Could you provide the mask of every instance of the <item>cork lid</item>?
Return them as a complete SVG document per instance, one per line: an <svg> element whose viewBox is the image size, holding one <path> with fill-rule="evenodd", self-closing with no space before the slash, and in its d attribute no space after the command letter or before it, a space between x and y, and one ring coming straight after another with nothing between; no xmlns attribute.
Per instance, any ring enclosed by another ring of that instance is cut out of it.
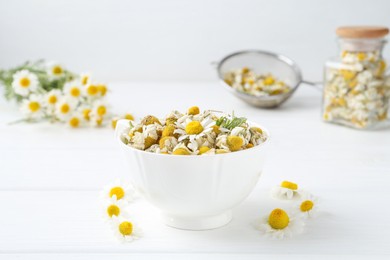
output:
<svg viewBox="0 0 390 260"><path fill-rule="evenodd" d="M387 27L375 26L344 26L336 29L336 33L339 37L346 38L381 38L385 36L389 33L389 29Z"/></svg>

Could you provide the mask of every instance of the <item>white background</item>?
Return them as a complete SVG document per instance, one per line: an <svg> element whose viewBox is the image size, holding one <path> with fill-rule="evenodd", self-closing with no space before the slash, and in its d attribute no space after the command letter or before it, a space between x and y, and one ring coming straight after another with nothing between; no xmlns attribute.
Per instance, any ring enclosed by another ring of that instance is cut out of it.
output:
<svg viewBox="0 0 390 260"><path fill-rule="evenodd" d="M216 77L209 63L237 50L249 48L256 48L282 53L297 61L308 80L321 80L322 66L325 60L336 53L335 28L340 25L390 25L390 1L382 0L356 0L352 1L328 0L317 1L307 0L259 0L255 1L245 0L234 1L214 0L181 1L177 0L149 0L145 1L103 0L88 1L82 0L0 0L0 68L16 65L28 59L46 58L56 60L79 72L86 70L93 72L98 78L110 81L116 80L181 81L214 80Z"/></svg>

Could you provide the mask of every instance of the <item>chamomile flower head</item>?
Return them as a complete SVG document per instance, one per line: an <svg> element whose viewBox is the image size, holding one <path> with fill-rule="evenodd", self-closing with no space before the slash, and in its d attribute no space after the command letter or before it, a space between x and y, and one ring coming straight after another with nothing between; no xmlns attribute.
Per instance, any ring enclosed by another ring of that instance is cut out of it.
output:
<svg viewBox="0 0 390 260"><path fill-rule="evenodd" d="M280 185L280 186L275 187L272 191L273 198L274 197L279 199L290 200L295 200L299 199L302 193L301 190L298 189L298 185L295 183L288 181L283 181Z"/></svg>
<svg viewBox="0 0 390 260"><path fill-rule="evenodd" d="M50 91L45 95L45 104L49 107L55 107L55 106L60 99L61 97L61 91L57 89L54 89Z"/></svg>
<svg viewBox="0 0 390 260"><path fill-rule="evenodd" d="M304 224L302 220L298 217L290 215L284 210L279 208L275 208L277 209L272 210L269 215L265 216L259 220L258 220L255 227L266 235L272 238L277 239L291 238L293 236L302 232Z"/></svg>
<svg viewBox="0 0 390 260"><path fill-rule="evenodd" d="M92 109L92 113L97 115L98 116L103 117L107 115L108 113L109 108L107 103L105 101L101 100L96 100L93 104Z"/></svg>
<svg viewBox="0 0 390 260"><path fill-rule="evenodd" d="M16 72L13 76L12 87L16 94L26 97L29 93L36 91L39 85L39 82L37 76L33 73L27 70L23 70Z"/></svg>
<svg viewBox="0 0 390 260"><path fill-rule="evenodd" d="M139 228L137 224L127 218L121 217L116 218L116 216L111 223L111 226L113 230L115 235L120 241L125 242L131 242L138 239L142 236L142 232L140 228Z"/></svg>
<svg viewBox="0 0 390 260"><path fill-rule="evenodd" d="M99 90L97 85L93 83L90 83L86 85L84 91L85 91L85 95L89 98L95 98L99 97Z"/></svg>
<svg viewBox="0 0 390 260"><path fill-rule="evenodd" d="M129 216L128 212L126 210L126 202L122 200L118 200L114 197L109 198L111 199L104 199L103 202L103 208L102 206L103 211L102 214L105 221L110 221L114 219L112 218L123 217L128 218Z"/></svg>
<svg viewBox="0 0 390 260"><path fill-rule="evenodd" d="M82 73L80 76L80 82L82 86L88 86L86 85L90 84L91 80L91 77L89 73Z"/></svg>
<svg viewBox="0 0 390 260"><path fill-rule="evenodd" d="M90 112L89 116L89 120L88 120L91 126L96 127L100 127L105 125L106 123L106 121L104 117L102 116L96 115L98 114L91 112Z"/></svg>
<svg viewBox="0 0 390 260"><path fill-rule="evenodd" d="M298 203L297 202L296 208L301 215L305 218L312 218L316 216L318 212L318 205L319 201L318 198L308 193L305 193L301 198Z"/></svg>
<svg viewBox="0 0 390 260"><path fill-rule="evenodd" d="M91 106L90 106L87 104L83 104L79 106L78 110L80 114L81 114L84 121L89 122L91 119L92 114L92 110Z"/></svg>
<svg viewBox="0 0 390 260"><path fill-rule="evenodd" d="M72 114L74 111L75 103L73 99L67 97L63 97L56 105L56 115L59 119L64 120L68 119Z"/></svg>
<svg viewBox="0 0 390 260"><path fill-rule="evenodd" d="M213 130L212 126L215 125L215 121L210 118L207 114L203 116L198 114L193 115L189 114L183 116L177 120L175 124L176 128L173 133L181 136L178 139L179 142L188 139L189 143L188 147L194 152L198 150L200 146L204 145L205 141L209 138L206 137L211 134Z"/></svg>
<svg viewBox="0 0 390 260"><path fill-rule="evenodd" d="M100 84L96 84L98 91L99 95L103 97L104 96L105 96L108 90L107 86L106 84L98 83Z"/></svg>
<svg viewBox="0 0 390 260"><path fill-rule="evenodd" d="M103 189L102 194L103 199L107 199L109 200L113 198L117 200L122 200L125 202L130 202L134 200L135 195L135 191L132 184L118 179L119 180L116 180L112 183L108 185Z"/></svg>
<svg viewBox="0 0 390 260"><path fill-rule="evenodd" d="M39 119L43 117L44 116L44 112L43 101L41 96L35 94L31 94L28 98L23 100L21 108L22 111L28 118L33 119Z"/></svg>
<svg viewBox="0 0 390 260"><path fill-rule="evenodd" d="M80 128L78 127L82 126L83 121L83 117L81 113L77 112L71 114L67 120L67 125L72 128Z"/></svg>
<svg viewBox="0 0 390 260"><path fill-rule="evenodd" d="M65 70L61 64L55 62L51 62L46 66L48 67L47 71L49 76L51 76L53 78L60 78L60 77L64 76Z"/></svg>
<svg viewBox="0 0 390 260"><path fill-rule="evenodd" d="M64 86L64 94L69 97L76 100L80 99L82 96L82 91L83 91L81 86L79 82L77 81L73 81L66 83Z"/></svg>

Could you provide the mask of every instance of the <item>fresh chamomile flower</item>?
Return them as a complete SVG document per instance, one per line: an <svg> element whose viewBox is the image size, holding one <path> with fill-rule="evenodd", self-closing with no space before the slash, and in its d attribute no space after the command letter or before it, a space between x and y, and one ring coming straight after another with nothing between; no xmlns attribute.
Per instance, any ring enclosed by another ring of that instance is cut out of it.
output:
<svg viewBox="0 0 390 260"><path fill-rule="evenodd" d="M99 93L101 97L105 96L108 90L106 84L98 84L96 85Z"/></svg>
<svg viewBox="0 0 390 260"><path fill-rule="evenodd" d="M75 105L75 101L67 97L63 97L62 99L57 102L56 107L56 115L59 119L64 120L65 120L71 116L73 112Z"/></svg>
<svg viewBox="0 0 390 260"><path fill-rule="evenodd" d="M122 200L118 200L114 197L112 197L108 199L104 199L102 208L103 210L102 214L105 221L111 221L113 218L122 216L123 217L128 218L129 216L128 212L126 210L126 202Z"/></svg>
<svg viewBox="0 0 390 260"><path fill-rule="evenodd" d="M91 126L96 127L100 127L105 125L106 123L106 118L105 118L102 116L100 116L95 113L91 112L89 115L89 120L88 120Z"/></svg>
<svg viewBox="0 0 390 260"><path fill-rule="evenodd" d="M278 208L272 210L270 214L258 220L255 227L266 235L272 238L277 239L289 238L293 236L302 232L304 224L302 220L298 217L292 216L282 209Z"/></svg>
<svg viewBox="0 0 390 260"><path fill-rule="evenodd" d="M54 89L50 91L45 95L45 102L48 107L53 108L54 108L58 101L60 100L61 96L61 91L57 89Z"/></svg>
<svg viewBox="0 0 390 260"><path fill-rule="evenodd" d="M93 113L101 117L102 117L108 114L108 106L106 102L102 100L96 100L93 104L92 109L92 113Z"/></svg>
<svg viewBox="0 0 390 260"><path fill-rule="evenodd" d="M311 218L315 217L318 212L318 205L319 201L318 198L308 193L307 193L303 195L296 207L297 208L299 213L305 218Z"/></svg>
<svg viewBox="0 0 390 260"><path fill-rule="evenodd" d="M90 74L88 73L82 73L80 76L80 81L81 85L86 86L90 83L91 79Z"/></svg>
<svg viewBox="0 0 390 260"><path fill-rule="evenodd" d="M287 200L291 200L294 199L294 200L298 199L301 195L302 192L298 189L298 185L295 183L288 181L284 181L280 184L281 185L276 187L272 190L272 194L275 198Z"/></svg>
<svg viewBox="0 0 390 260"><path fill-rule="evenodd" d="M138 225L136 224L132 221L127 218L121 217L116 218L116 216L111 223L111 226L113 230L115 235L120 241L125 242L131 242L138 239L142 236L142 232Z"/></svg>
<svg viewBox="0 0 390 260"><path fill-rule="evenodd" d="M33 119L39 119L43 117L44 116L44 112L43 103L42 97L35 94L31 94L28 98L23 100L22 103L21 110L28 118Z"/></svg>
<svg viewBox="0 0 390 260"><path fill-rule="evenodd" d="M27 70L23 70L16 72L13 76L12 86L15 93L22 96L26 96L30 93L36 91L39 85L39 82L37 76L33 73Z"/></svg>
<svg viewBox="0 0 390 260"><path fill-rule="evenodd" d="M64 91L65 95L73 99L79 100L82 96L82 88L79 82L77 81L73 81L66 83L64 86Z"/></svg>
<svg viewBox="0 0 390 260"><path fill-rule="evenodd" d="M85 95L90 98L94 98L99 97L99 90L97 85L95 84L90 83L85 86Z"/></svg>
<svg viewBox="0 0 390 260"><path fill-rule="evenodd" d="M92 108L90 106L83 104L85 105L81 105L78 109L78 110L81 114L84 121L90 121L92 113Z"/></svg>
<svg viewBox="0 0 390 260"><path fill-rule="evenodd" d="M67 125L72 128L77 128L81 126L83 122L83 117L81 113L76 112L72 114L71 115L67 120Z"/></svg>
<svg viewBox="0 0 390 260"><path fill-rule="evenodd" d="M113 182L105 187L104 188L102 193L102 197L106 199L110 199L113 198L117 200L122 200L125 202L129 202L133 200L134 200L135 195L135 191L131 183L125 182L121 180L118 179Z"/></svg>
<svg viewBox="0 0 390 260"><path fill-rule="evenodd" d="M59 64L55 62L50 62L48 65L48 70L47 68L48 75L49 75L54 78L58 78L63 76L65 71L63 67Z"/></svg>

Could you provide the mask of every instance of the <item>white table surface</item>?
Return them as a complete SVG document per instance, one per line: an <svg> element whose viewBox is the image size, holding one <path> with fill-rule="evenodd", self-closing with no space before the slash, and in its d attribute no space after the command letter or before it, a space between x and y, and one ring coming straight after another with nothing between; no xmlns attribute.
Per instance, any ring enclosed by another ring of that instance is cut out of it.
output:
<svg viewBox="0 0 390 260"><path fill-rule="evenodd" d="M226 111L231 111L267 126L272 136L270 151L263 175L252 194L234 210L234 220L228 225L219 229L208 231L184 231L170 228L161 223L156 209L141 199L130 207L144 233L144 237L134 243L122 244L116 241L109 229L102 221L99 194L100 188L118 177L126 179L126 168L113 137L113 130L88 128L73 130L58 124L30 124L6 125L19 117L19 111L1 98L0 108L0 259L67 259L71 258L84 259L193 259L201 257L205 259L258 259L261 255L271 259L287 258L292 259L326 259L331 256L338 256L343 259L358 257L390 257L390 130L372 131L359 131L324 123L320 119L321 92L303 85L289 102L275 110L255 109L238 100L222 89L217 82L179 83L111 83L110 101L117 112L133 112L137 118L147 114L163 115L173 109L185 109L192 105ZM252 227L253 221L277 207L286 207L285 203L270 198L269 190L284 179L293 181L321 198L320 215L309 222L304 233L289 240L269 240Z"/></svg>

